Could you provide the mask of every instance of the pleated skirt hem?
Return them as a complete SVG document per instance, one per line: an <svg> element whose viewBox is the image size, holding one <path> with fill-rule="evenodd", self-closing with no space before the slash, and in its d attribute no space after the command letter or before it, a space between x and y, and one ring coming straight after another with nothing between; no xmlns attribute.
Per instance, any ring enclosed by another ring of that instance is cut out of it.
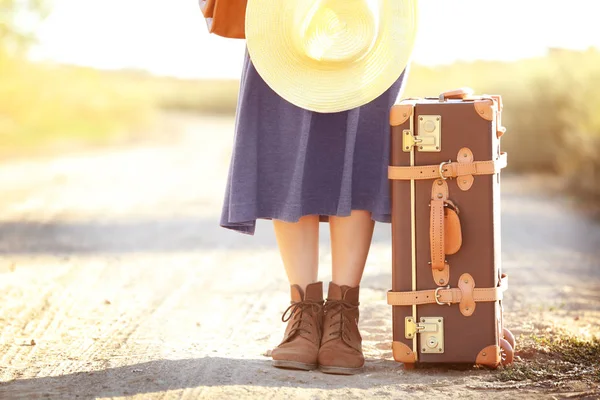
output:
<svg viewBox="0 0 600 400"><path fill-rule="evenodd" d="M372 199L354 200L351 208L341 210L333 207L312 207L304 205L299 205L287 204L284 210L259 210L259 204L253 203L247 203L238 205L234 204L229 204L228 221L220 220L220 226L241 233L251 235L255 235L256 223L257 219L271 220L275 219L287 222L294 223L298 222L300 218L309 215L319 215L319 222L329 222L329 216L347 217L351 215L351 210L363 210L371 212L371 219L376 222L387 223L391 223L391 215L381 210L376 209Z"/></svg>

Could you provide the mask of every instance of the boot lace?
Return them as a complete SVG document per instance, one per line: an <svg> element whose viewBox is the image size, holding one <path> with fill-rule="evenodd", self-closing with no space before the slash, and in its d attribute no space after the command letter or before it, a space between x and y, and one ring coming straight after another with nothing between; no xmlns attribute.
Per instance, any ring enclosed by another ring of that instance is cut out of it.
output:
<svg viewBox="0 0 600 400"><path fill-rule="evenodd" d="M300 334L304 333L311 336L314 328L320 329L320 325L315 327L311 321L311 314L305 311L309 310L313 313L319 313L323 306L323 301L307 301L294 302L285 310L282 316L282 322L288 322L296 313L298 317L293 323L290 329L289 337L292 337L296 333Z"/></svg>
<svg viewBox="0 0 600 400"><path fill-rule="evenodd" d="M339 324L338 328L329 333L329 336L341 337L347 340L350 340L348 332L348 327L353 321L347 316L346 312L358 309L359 304L353 304L345 300L330 300L328 299L324 306L324 314L329 316L333 321L328 327L334 327ZM347 324L342 323L346 320ZM339 315L336 319L335 317Z"/></svg>

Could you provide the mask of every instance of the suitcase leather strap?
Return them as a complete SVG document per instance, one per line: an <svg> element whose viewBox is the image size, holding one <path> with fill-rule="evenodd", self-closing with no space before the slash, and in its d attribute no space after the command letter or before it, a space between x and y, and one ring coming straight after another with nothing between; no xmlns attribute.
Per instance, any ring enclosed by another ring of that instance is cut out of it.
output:
<svg viewBox="0 0 600 400"><path fill-rule="evenodd" d="M449 192L448 186L445 180L441 179L437 179L434 183L432 189L430 208L430 244L431 264L433 279L438 286L443 286L448 284L449 280L449 273L450 267L445 258L445 207L448 200Z"/></svg>
<svg viewBox="0 0 600 400"><path fill-rule="evenodd" d="M397 306L405 306L429 304L440 304L440 305L460 303L463 299L463 291L459 288L451 288L447 287L428 290L400 292L387 291L387 304ZM474 288L468 291L472 291L472 299L475 303L480 302L492 302L502 300L504 291L506 291L508 286L508 277L504 274L501 279L500 285L494 288Z"/></svg>
<svg viewBox="0 0 600 400"><path fill-rule="evenodd" d="M441 179L455 178L460 176L475 175L489 175L498 173L507 166L507 154L502 152L500 156L497 160L466 162L446 162L441 165L416 166L412 167L408 166L388 166L388 178L395 180L421 180L443 178Z"/></svg>

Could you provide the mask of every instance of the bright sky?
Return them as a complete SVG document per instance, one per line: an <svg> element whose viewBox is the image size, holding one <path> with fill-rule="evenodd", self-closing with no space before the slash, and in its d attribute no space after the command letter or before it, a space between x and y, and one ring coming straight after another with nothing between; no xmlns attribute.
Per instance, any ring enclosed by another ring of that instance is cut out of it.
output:
<svg viewBox="0 0 600 400"><path fill-rule="evenodd" d="M55 10L41 30L41 46L34 54L35 58L48 59L103 68L142 68L157 74L184 77L239 77L245 42L241 40L227 39L208 34L196 0L54 0ZM582 0L420 0L420 30L414 57L416 63L431 65L450 63L457 60L511 60L544 54L549 46L582 49L592 46L600 48L600 29L596 1Z"/></svg>

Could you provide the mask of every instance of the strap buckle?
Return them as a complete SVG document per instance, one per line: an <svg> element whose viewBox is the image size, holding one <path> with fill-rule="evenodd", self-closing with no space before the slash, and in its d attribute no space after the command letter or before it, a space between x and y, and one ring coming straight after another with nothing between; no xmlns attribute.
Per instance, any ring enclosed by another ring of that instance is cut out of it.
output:
<svg viewBox="0 0 600 400"><path fill-rule="evenodd" d="M449 285L445 287L440 287L436 288L434 293L435 297L435 300L438 305L443 305L448 304L446 305L451 306L451 304L450 302L444 303L439 301L439 299L441 296L441 294L439 294L439 290L444 289L450 289L450 285Z"/></svg>
<svg viewBox="0 0 600 400"><path fill-rule="evenodd" d="M445 165L451 164L452 162L450 159L449 161L440 163L439 168L439 174L441 179L445 180L449 179L443 175L443 172L447 171L443 169Z"/></svg>

